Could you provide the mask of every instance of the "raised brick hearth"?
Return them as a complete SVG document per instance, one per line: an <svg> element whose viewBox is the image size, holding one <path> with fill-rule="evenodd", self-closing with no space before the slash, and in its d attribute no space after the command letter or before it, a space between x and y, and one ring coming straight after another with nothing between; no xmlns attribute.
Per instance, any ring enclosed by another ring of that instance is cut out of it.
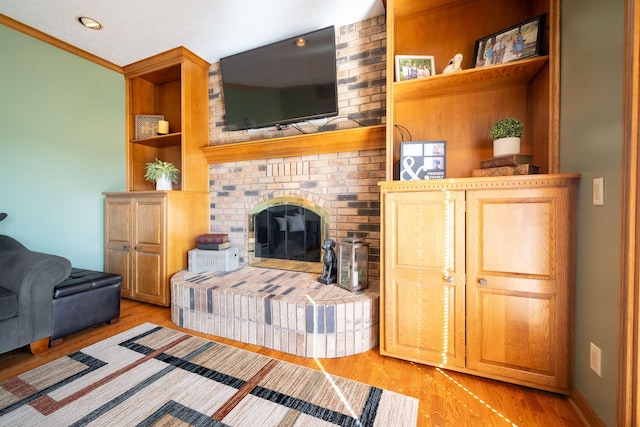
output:
<svg viewBox="0 0 640 427"><path fill-rule="evenodd" d="M232 272L191 273L183 270L172 277L172 321L181 327L306 357L330 358L347 356L367 351L377 346L378 338L378 293L370 290L353 293L333 285L324 285L318 282L316 274L251 267L244 267Z"/></svg>

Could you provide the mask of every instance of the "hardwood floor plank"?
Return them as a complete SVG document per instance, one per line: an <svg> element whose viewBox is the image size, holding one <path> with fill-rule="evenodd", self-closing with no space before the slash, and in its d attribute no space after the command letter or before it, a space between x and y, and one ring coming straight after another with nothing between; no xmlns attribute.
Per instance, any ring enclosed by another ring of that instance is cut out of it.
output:
<svg viewBox="0 0 640 427"><path fill-rule="evenodd" d="M65 337L61 344L39 355L32 355L28 346L0 355L0 382L143 323L149 322L195 335L313 369L320 370L418 398L420 402L417 427L450 426L585 426L566 396L445 370L398 359L381 356L376 349L352 356L332 359L322 359L304 358L270 349L184 329L173 324L169 308L122 299L120 322L113 325L102 325Z"/></svg>

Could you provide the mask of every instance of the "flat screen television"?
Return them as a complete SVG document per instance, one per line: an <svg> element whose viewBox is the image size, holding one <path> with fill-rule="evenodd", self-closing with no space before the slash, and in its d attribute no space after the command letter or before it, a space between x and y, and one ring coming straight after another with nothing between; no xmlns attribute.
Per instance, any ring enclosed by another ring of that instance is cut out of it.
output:
<svg viewBox="0 0 640 427"><path fill-rule="evenodd" d="M337 83L335 33L334 26L325 28L304 34L220 59L220 63L227 129L231 131L282 125L337 115Z"/></svg>

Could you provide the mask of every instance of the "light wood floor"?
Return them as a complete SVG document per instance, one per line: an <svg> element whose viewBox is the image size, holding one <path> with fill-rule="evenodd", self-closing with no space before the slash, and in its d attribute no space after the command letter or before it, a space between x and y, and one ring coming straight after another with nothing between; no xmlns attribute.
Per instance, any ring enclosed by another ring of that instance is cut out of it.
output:
<svg viewBox="0 0 640 427"><path fill-rule="evenodd" d="M323 359L319 361L327 372L405 394L420 399L418 427L435 426L585 426L566 397L550 393L453 372L382 356L375 349L358 355L334 359ZM63 343L38 356L31 355L27 347L0 355L0 381L17 375L137 325L147 322L180 330L196 335L314 369L320 369L315 360L296 356L256 346L182 329L171 322L170 309L124 299L122 299L120 322L113 325L103 325L66 337Z"/></svg>

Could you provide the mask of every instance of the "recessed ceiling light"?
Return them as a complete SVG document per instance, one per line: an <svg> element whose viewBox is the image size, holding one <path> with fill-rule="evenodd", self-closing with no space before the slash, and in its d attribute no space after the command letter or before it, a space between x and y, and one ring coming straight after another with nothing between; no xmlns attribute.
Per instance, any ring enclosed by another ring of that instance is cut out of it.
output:
<svg viewBox="0 0 640 427"><path fill-rule="evenodd" d="M307 40L301 37L297 39L295 43L298 47L302 47L306 45L307 41Z"/></svg>
<svg viewBox="0 0 640 427"><path fill-rule="evenodd" d="M87 28L95 30L99 30L103 27L100 23L93 19L88 17L80 16L76 18L81 24Z"/></svg>

